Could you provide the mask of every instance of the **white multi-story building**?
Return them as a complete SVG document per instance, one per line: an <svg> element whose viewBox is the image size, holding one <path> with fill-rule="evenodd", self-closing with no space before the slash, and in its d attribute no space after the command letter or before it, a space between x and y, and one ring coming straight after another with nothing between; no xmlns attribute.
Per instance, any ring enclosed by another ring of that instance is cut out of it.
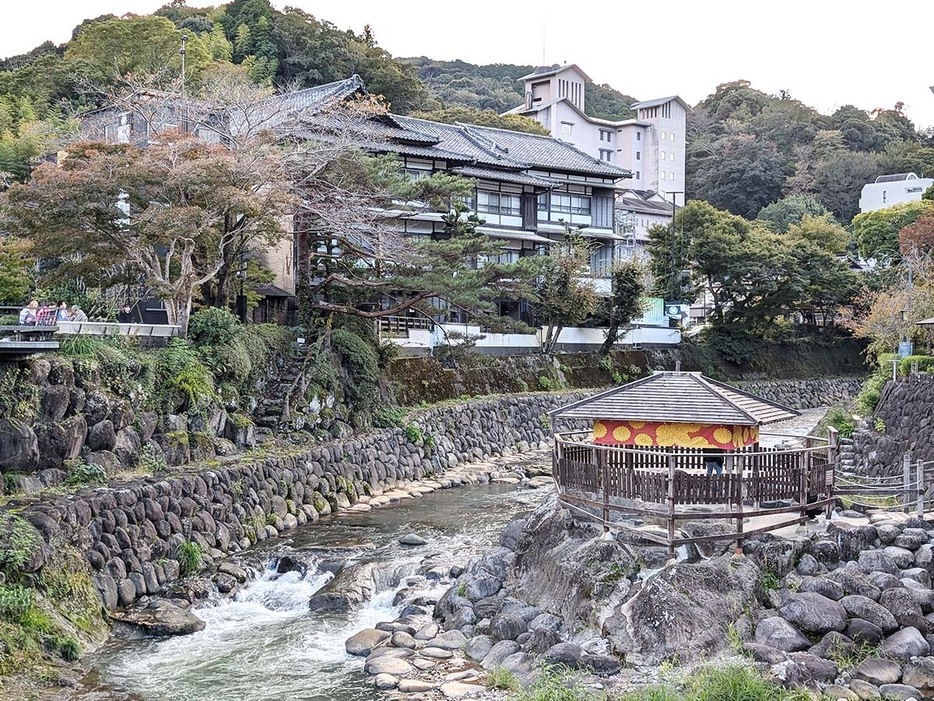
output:
<svg viewBox="0 0 934 701"><path fill-rule="evenodd" d="M883 209L901 203L921 200L924 192L934 184L934 178L919 178L914 172L878 176L874 182L863 185L859 203L861 213Z"/></svg>
<svg viewBox="0 0 934 701"><path fill-rule="evenodd" d="M530 117L542 124L554 137L568 143L598 159L632 171L633 177L621 184L627 189L658 194L670 203L685 190L685 153L686 117L690 107L677 95L632 104L637 117L625 120L605 120L587 116L585 111L586 83L590 82L590 77L574 63L560 66L541 67L520 79L524 81L525 103L507 112Z"/></svg>

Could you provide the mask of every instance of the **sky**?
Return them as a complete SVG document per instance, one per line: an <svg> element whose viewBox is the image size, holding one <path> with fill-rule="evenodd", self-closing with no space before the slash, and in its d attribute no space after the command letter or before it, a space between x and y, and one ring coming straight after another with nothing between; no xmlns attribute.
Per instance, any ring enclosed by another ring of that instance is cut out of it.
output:
<svg viewBox="0 0 934 701"><path fill-rule="evenodd" d="M504 63L527 64L576 63L593 79L642 100L677 94L693 105L715 90L718 84L744 78L768 94L786 90L793 97L825 113L848 103L869 110L877 107L892 108L899 101L918 128L934 126L934 65L928 55L934 24L934 2L923 0L867 4L846 0L785 0L781 3L750 0L669 0L657 3L581 0L458 0L344 0L340 2L317 0L272 0L275 7L296 6L343 29L359 30L370 23L379 44L395 56L425 56L441 60L459 59L473 63ZM150 13L168 0L0 0L0 57L24 53L47 39L59 43L69 40L72 29L84 19L104 14ZM191 6L215 4L201 0L188 0Z"/></svg>

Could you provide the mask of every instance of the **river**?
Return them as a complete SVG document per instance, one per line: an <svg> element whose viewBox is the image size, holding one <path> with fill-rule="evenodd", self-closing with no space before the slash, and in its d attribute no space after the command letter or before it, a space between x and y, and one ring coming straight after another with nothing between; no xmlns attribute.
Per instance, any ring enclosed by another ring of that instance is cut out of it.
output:
<svg viewBox="0 0 934 701"><path fill-rule="evenodd" d="M293 552L311 565L304 575L292 571L280 576L269 568L232 598L224 598L195 610L207 625L203 631L184 637L136 640L112 640L90 659L91 667L78 698L149 701L369 701L377 695L363 671L363 660L345 654L344 640L359 630L397 617L399 607L392 604L398 585L398 572L414 572L424 558L433 555L432 566L465 565L481 549L496 542L504 525L516 515L535 507L544 496L542 491L507 485L485 485L438 491L391 507L360 513L343 513L303 527L254 553L272 565L279 554ZM309 614L308 599L331 579L326 562L334 560L334 553L353 553L352 560L374 562L387 571L386 584L377 588L371 599L350 613ZM426 538L428 545L413 548L398 545L398 537L411 532Z"/></svg>

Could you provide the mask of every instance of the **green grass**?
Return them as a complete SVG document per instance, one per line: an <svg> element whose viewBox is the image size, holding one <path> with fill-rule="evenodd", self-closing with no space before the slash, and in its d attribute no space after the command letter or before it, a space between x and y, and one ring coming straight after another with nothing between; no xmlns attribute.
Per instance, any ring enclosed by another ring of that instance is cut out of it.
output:
<svg viewBox="0 0 934 701"><path fill-rule="evenodd" d="M197 543L191 541L187 541L182 543L178 546L176 555L179 562L181 573L184 575L193 573L199 570L203 564L203 560L201 548Z"/></svg>
<svg viewBox="0 0 934 701"><path fill-rule="evenodd" d="M486 686L490 688L511 691L517 691L520 687L519 681L515 673L502 667L496 667L489 671L485 680Z"/></svg>
<svg viewBox="0 0 934 701"><path fill-rule="evenodd" d="M596 691L585 686L579 674L561 666L547 666L542 668L538 677L531 685L522 688L513 698L517 701L606 701L607 697L605 693Z"/></svg>

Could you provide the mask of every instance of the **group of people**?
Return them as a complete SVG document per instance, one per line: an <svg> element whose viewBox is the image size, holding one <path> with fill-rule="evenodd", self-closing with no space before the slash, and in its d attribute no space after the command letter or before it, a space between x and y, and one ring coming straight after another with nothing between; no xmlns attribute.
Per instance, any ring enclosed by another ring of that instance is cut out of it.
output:
<svg viewBox="0 0 934 701"><path fill-rule="evenodd" d="M45 303L41 306L37 300L32 300L22 308L19 314L19 325L24 326L47 325L53 325L59 322L88 322L88 316L76 303L70 306L64 301L60 301L56 304Z"/></svg>

